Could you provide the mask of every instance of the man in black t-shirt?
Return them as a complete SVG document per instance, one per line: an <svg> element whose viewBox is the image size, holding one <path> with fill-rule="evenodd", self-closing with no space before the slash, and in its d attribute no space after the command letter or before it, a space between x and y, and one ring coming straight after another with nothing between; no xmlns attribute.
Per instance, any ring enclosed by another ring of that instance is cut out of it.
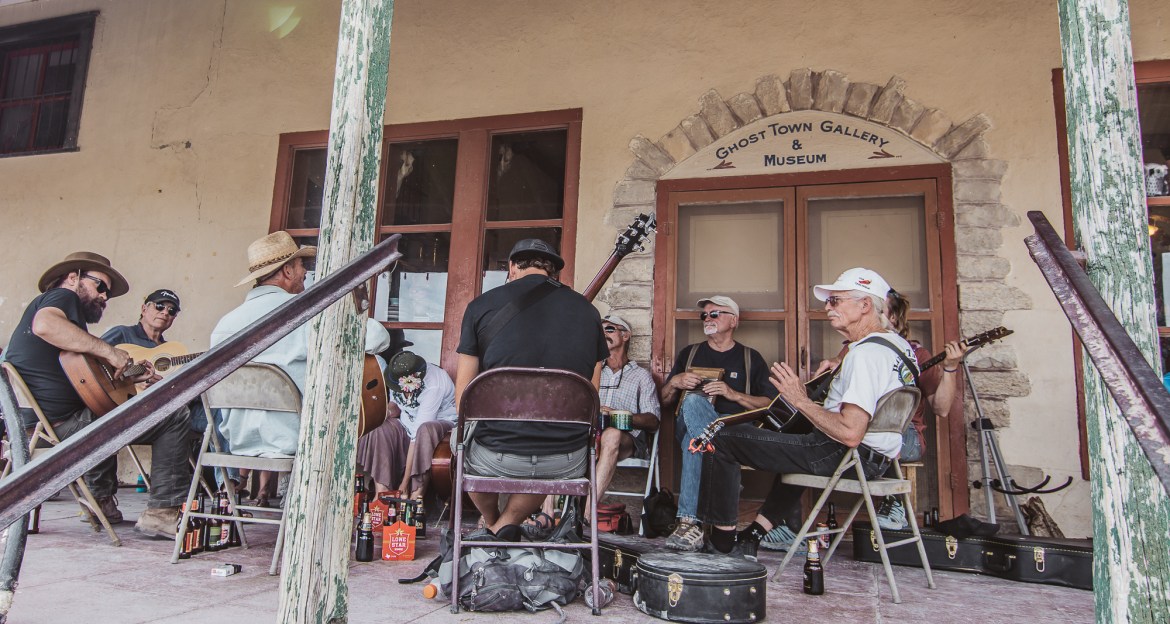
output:
<svg viewBox="0 0 1170 624"><path fill-rule="evenodd" d="M461 401L463 390L479 372L505 366L534 367L569 370L591 380L596 388L599 384L601 365L609 354L598 312L583 296L555 281L565 263L552 247L540 239L525 239L516 244L509 255L509 282L479 296L468 305L463 318L456 378L456 402ZM479 421L466 451L466 469L473 474L514 478L575 478L584 474L587 464L587 433L580 425L485 421ZM471 492L472 499L483 516L485 526L495 533L509 525L516 525L540 507L543 495L512 494L502 514L498 509L498 495ZM526 301L505 325L492 328L495 315L517 301ZM518 525L500 538L519 537Z"/></svg>
<svg viewBox="0 0 1170 624"><path fill-rule="evenodd" d="M90 252L75 252L50 268L40 277L39 288L42 293L28 305L10 340L5 356L21 376L60 439L67 439L89 425L96 417L74 389L59 362L60 352L67 351L87 354L110 365L116 378L133 362L127 352L111 345L88 333L86 324L99 322L108 299L127 293L130 287L124 277L113 268L107 258ZM140 517L135 529L147 535L173 538L179 516L179 505L184 501L191 476L187 441L190 413L184 406L135 442L152 444L152 485L147 509ZM115 500L117 457L109 457L85 474L86 482L103 513L111 523L121 522L123 518ZM156 374L147 361L147 371L133 381L150 381ZM25 424L31 427L36 423L35 414L25 414Z"/></svg>
<svg viewBox="0 0 1170 624"><path fill-rule="evenodd" d="M739 323L739 307L730 297L719 295L699 300L700 318L707 341L683 347L675 359L674 366L660 392L663 405L679 400L680 393L684 393L675 423L677 440L681 446L682 465L678 511L679 525L666 542L668 548L686 551L698 551L703 546L703 531L697 519L700 478L702 473L702 457L687 450L690 440L700 434L706 426L721 416L766 406L778 391L768 382L768 365L758 352L735 341L733 335ZM703 377L689 370L696 367L723 370L722 380L704 382Z"/></svg>

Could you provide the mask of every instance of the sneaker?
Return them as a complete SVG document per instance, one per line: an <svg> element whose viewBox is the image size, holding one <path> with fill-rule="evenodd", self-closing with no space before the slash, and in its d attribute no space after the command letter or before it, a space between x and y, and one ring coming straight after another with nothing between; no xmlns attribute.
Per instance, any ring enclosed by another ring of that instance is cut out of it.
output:
<svg viewBox="0 0 1170 624"><path fill-rule="evenodd" d="M764 537L759 544L759 547L769 550L778 551L788 551L792 546L795 539L795 533L784 524L774 526ZM801 552L807 549L807 545L802 543L798 548L796 552Z"/></svg>
<svg viewBox="0 0 1170 624"><path fill-rule="evenodd" d="M140 516L135 526L135 530L143 535L168 539L174 539L176 535L178 522L181 517L180 507L168 507L164 508L148 508Z"/></svg>
<svg viewBox="0 0 1170 624"><path fill-rule="evenodd" d="M95 499L102 514L104 515L111 525L123 522L124 518L122 513L118 508L118 502L116 496L110 496ZM86 498L82 497L80 503L96 516L96 514ZM89 521L85 514L82 514L81 521L88 523Z"/></svg>
<svg viewBox="0 0 1170 624"><path fill-rule="evenodd" d="M688 552L696 552L703 548L704 540L704 536L702 528L696 523L688 521L680 521L676 529L667 539L665 543L666 547L673 550Z"/></svg>
<svg viewBox="0 0 1170 624"><path fill-rule="evenodd" d="M892 496L887 496L883 501L879 507L877 517L877 523L882 529L893 530L899 530L907 527L907 522L905 510L900 501L896 498Z"/></svg>
<svg viewBox="0 0 1170 624"><path fill-rule="evenodd" d="M720 556L745 559L753 562L757 562L758 543L750 540L741 542L737 541L729 552L724 553L715 548L708 538L704 543L700 552Z"/></svg>

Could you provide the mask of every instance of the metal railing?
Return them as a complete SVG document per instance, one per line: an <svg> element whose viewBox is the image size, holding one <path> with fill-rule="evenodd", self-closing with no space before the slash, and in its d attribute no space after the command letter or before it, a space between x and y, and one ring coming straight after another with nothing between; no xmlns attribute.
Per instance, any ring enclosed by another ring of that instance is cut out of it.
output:
<svg viewBox="0 0 1170 624"><path fill-rule="evenodd" d="M1027 213L1036 233L1024 238L1030 254L1041 271L1122 413L1142 450L1166 490L1170 493L1170 396L1160 378L1090 280L1075 258L1043 214L1037 210Z"/></svg>
<svg viewBox="0 0 1170 624"><path fill-rule="evenodd" d="M185 405L301 325L384 269L402 255L396 250L400 235L396 234L263 317L158 383L136 398L116 408L55 448L15 471L0 484L0 527L4 527L21 518L36 506L96 465L148 431L177 409ZM8 409L9 403L0 401L0 408Z"/></svg>

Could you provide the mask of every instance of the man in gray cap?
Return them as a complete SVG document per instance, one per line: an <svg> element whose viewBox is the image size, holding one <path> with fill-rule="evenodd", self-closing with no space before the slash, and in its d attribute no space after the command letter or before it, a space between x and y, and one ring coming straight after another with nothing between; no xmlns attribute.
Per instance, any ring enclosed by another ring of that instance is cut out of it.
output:
<svg viewBox="0 0 1170 624"><path fill-rule="evenodd" d="M60 438L68 439L98 418L84 403L63 371L58 359L63 350L86 354L108 364L116 379L133 361L126 351L114 347L89 333L86 325L100 321L108 299L128 293L129 286L125 278L113 268L107 258L91 252L75 252L46 270L39 282L40 295L28 305L10 340L5 357L16 369ZM137 441L152 444L152 485L147 509L140 517L135 528L148 535L174 538L179 515L179 506L185 499L190 476L187 439L190 416L189 409L182 407ZM122 522L123 516L117 505L117 457L109 457L85 474L85 480L104 515L112 523ZM155 377L153 369L147 361L147 372L133 380L149 382ZM31 427L36 423L35 414L25 414L25 423Z"/></svg>
<svg viewBox="0 0 1170 624"><path fill-rule="evenodd" d="M479 372L505 366L557 368L575 372L599 385L602 362L609 355L598 312L584 297L556 281L565 262L549 244L536 238L518 241L509 255L509 282L475 298L465 310L457 352L456 401L460 401L464 389ZM587 464L586 433L580 425L552 423L519 423L504 421L480 421L466 451L465 468L473 474L517 478L575 478L584 474ZM471 492L472 499L483 516L485 526L501 539L519 539L521 521L540 507L543 495L512 494L502 514L498 509L498 495ZM506 315L502 325L492 321L502 309Z"/></svg>
<svg viewBox="0 0 1170 624"><path fill-rule="evenodd" d="M681 446L682 470L680 483L678 513L679 525L664 545L675 550L696 551L703 547L703 531L697 518L702 457L688 450L690 440L700 434L706 426L721 416L766 406L777 393L769 383L767 363L759 352L734 340L734 333L739 324L739 306L732 298L722 295L715 295L697 301L706 341L686 346L679 352L661 392L662 404L679 403L675 424L677 440ZM721 369L722 379L712 381L693 372L692 368Z"/></svg>

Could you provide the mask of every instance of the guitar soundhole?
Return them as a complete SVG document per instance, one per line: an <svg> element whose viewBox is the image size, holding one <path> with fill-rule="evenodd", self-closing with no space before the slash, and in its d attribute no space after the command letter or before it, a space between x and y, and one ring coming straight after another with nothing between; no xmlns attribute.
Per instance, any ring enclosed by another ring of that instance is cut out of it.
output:
<svg viewBox="0 0 1170 624"><path fill-rule="evenodd" d="M372 390L378 386L379 385L378 380L374 379L372 379L366 384L365 388L368 390Z"/></svg>
<svg viewBox="0 0 1170 624"><path fill-rule="evenodd" d="M171 363L169 358L161 358L155 361L155 367L156 371L163 372L167 371L171 367Z"/></svg>

